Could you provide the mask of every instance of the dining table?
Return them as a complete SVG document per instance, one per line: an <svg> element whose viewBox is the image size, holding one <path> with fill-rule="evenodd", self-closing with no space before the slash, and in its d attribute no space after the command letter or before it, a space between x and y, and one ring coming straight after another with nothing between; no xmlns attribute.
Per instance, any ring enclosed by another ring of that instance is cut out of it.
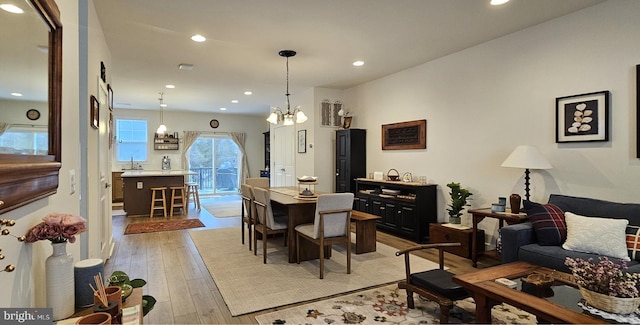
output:
<svg viewBox="0 0 640 325"><path fill-rule="evenodd" d="M275 211L279 210L285 212L288 217L288 230L287 235L288 257L289 263L296 263L296 234L295 227L301 224L314 223L317 195L325 193L315 192L315 197L309 197L301 196L297 187L270 187L269 191L272 207ZM319 259L319 250L317 245L305 240L301 240L300 245L300 261ZM331 252L331 247L325 247L325 257L329 259Z"/></svg>

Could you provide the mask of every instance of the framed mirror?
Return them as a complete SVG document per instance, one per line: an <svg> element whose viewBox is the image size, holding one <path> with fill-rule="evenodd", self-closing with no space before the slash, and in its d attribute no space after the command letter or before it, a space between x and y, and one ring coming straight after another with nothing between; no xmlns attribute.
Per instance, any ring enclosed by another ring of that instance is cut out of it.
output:
<svg viewBox="0 0 640 325"><path fill-rule="evenodd" d="M25 70L0 75L0 91L10 93L16 91L8 89L12 85L20 85L25 76L42 74L46 76L46 82L33 81L28 83L34 87L27 89L33 93L42 93L42 100L32 99L28 105L16 104L26 111L19 114L33 123L25 123L25 127L37 125L35 116L47 122L40 125L46 136L46 150L34 148L31 152L18 150L14 148L0 150L0 214L56 193L59 182L59 170L61 166L61 101L62 79L62 27L59 10L54 0L23 0L14 2L24 13L11 13L2 11L0 19L3 23L11 20L14 25L7 30L12 31L27 29L32 32L41 33L42 38L48 40L48 44L36 44L24 47L24 40L20 40L15 37L3 37L10 44L4 44L0 57L5 62L11 62L9 56L31 56L30 51L39 51L45 55L45 62L40 69L42 73L33 73L33 66L18 67ZM0 124L0 136L12 126L3 118ZM0 102L0 111L12 109L16 107L5 100ZM44 112L32 107L41 103ZM32 19L29 13L35 13L41 19ZM23 53L12 51L15 49L22 49ZM29 20L26 22L18 22L17 19Z"/></svg>

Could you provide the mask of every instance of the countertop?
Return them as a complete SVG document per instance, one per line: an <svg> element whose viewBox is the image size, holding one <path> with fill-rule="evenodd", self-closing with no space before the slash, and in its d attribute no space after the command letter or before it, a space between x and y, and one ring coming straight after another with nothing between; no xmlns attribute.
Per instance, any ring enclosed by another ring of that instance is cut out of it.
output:
<svg viewBox="0 0 640 325"><path fill-rule="evenodd" d="M167 176L176 176L193 175L197 173L195 172L183 170L127 170L122 173L121 177L144 177Z"/></svg>

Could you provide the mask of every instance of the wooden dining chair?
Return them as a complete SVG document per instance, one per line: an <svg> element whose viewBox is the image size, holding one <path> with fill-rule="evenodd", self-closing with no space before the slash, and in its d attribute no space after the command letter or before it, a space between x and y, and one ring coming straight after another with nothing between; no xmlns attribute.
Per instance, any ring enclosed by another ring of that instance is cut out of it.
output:
<svg viewBox="0 0 640 325"><path fill-rule="evenodd" d="M407 296L407 307L412 309L415 308L413 294L414 292L438 304L440 308L440 323L444 324L448 323L449 317L449 313L456 300L463 299L469 296L468 292L461 286L452 281L453 274L444 269L444 248L461 246L461 243L431 243L433 244L416 245L395 253L396 256L404 255L405 263L405 279L398 283L398 288L406 290ZM410 265L410 253L415 251L428 249L439 249L439 268L425 271L421 271L412 273Z"/></svg>
<svg viewBox="0 0 640 325"><path fill-rule="evenodd" d="M242 244L245 245L245 224L248 235L249 250L252 251L252 235L254 223L254 219L256 215L255 211L255 207L253 203L254 199L253 189L252 186L245 184L241 184L241 191L242 203L241 218Z"/></svg>
<svg viewBox="0 0 640 325"><path fill-rule="evenodd" d="M284 245L286 246L287 241L288 221L286 215L274 215L272 208L268 190L260 187L253 187L254 201L254 205L257 218L254 219L255 221L253 229L253 243L254 255L257 255L257 235L258 231L262 235L263 257L263 263L266 264L267 258L267 239L269 235L280 234L284 234Z"/></svg>
<svg viewBox="0 0 640 325"><path fill-rule="evenodd" d="M310 224L303 224L295 227L296 233L296 257L297 263L300 263L300 240L301 238L315 243L319 248L319 278L323 280L324 274L324 251L325 247L341 243L345 245L347 250L347 274L351 274L351 249L350 226L350 217L353 204L354 193L334 193L319 195L317 200L314 223Z"/></svg>
<svg viewBox="0 0 640 325"><path fill-rule="evenodd" d="M269 178L259 177L256 177L252 178L248 178L245 180L245 184L247 184L253 187L269 188L270 187Z"/></svg>

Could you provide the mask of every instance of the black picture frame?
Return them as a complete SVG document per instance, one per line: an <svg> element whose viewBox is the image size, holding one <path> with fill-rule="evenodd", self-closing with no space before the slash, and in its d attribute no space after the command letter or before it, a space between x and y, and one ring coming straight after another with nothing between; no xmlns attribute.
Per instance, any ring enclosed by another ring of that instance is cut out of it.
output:
<svg viewBox="0 0 640 325"><path fill-rule="evenodd" d="M640 159L640 64L636 66L636 157Z"/></svg>
<svg viewBox="0 0 640 325"><path fill-rule="evenodd" d="M556 98L556 143L581 142L588 142L609 141L609 117L610 95L610 91L600 91L576 95L560 97Z"/></svg>
<svg viewBox="0 0 640 325"><path fill-rule="evenodd" d="M300 153L306 153L306 130L299 130L298 133L298 147L297 152Z"/></svg>
<svg viewBox="0 0 640 325"><path fill-rule="evenodd" d="M90 102L90 126L95 129L99 129L99 102L97 98L93 95L91 95Z"/></svg>
<svg viewBox="0 0 640 325"><path fill-rule="evenodd" d="M109 83L108 85L107 83L107 87L108 99L107 101L109 110L112 111L113 111L113 90Z"/></svg>

